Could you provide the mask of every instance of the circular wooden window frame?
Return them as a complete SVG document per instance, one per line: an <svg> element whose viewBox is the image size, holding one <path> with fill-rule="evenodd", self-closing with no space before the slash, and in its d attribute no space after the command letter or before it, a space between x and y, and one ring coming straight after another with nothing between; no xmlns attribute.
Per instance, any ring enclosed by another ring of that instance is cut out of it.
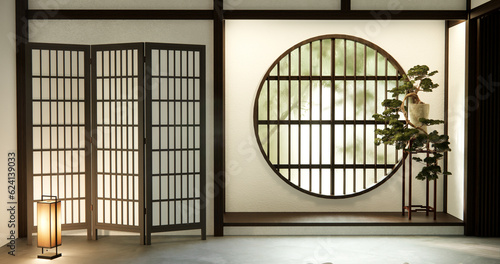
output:
<svg viewBox="0 0 500 264"><path fill-rule="evenodd" d="M273 69L279 64L282 59L298 48L312 42L320 40L329 39L333 40L338 39L350 40L355 42L360 43L373 49L377 52L385 57L394 67L399 76L405 76L406 73L399 63L387 52L377 45L367 40L355 36L340 34L328 34L310 38L298 43L287 50L274 61L265 74L260 84L255 98L254 107L254 131L260 151L266 161L271 168L281 179L294 188L304 193L317 197L331 199L342 199L354 197L367 193L379 187L388 180L398 171L406 157L407 153L403 153L401 159L396 163L392 169L383 179L369 187L361 191L353 193L341 195L326 195L306 190L293 183L279 172L279 171L271 162L263 147L259 136L258 125L258 103L262 88L268 79Z"/></svg>

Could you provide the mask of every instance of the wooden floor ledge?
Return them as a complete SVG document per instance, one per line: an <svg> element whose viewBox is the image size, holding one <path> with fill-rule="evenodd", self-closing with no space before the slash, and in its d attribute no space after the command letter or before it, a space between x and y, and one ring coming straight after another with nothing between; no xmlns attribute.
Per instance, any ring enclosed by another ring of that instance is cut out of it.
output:
<svg viewBox="0 0 500 264"><path fill-rule="evenodd" d="M353 213L343 212L339 213L315 212L288 212L284 213L274 212L230 212L224 214L224 226L464 226L463 221L447 213L437 213L437 218L435 221L431 212L428 217L423 213L412 213L412 220L409 220L406 213L404 217L400 212L357 212Z"/></svg>

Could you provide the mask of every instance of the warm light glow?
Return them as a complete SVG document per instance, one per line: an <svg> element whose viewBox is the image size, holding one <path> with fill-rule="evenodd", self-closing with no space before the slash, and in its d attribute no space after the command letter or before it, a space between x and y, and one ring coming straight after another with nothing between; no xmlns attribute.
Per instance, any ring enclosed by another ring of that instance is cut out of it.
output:
<svg viewBox="0 0 500 264"><path fill-rule="evenodd" d="M47 248L52 248L61 245L61 202L52 200L45 200L37 203L37 233L38 247Z"/></svg>

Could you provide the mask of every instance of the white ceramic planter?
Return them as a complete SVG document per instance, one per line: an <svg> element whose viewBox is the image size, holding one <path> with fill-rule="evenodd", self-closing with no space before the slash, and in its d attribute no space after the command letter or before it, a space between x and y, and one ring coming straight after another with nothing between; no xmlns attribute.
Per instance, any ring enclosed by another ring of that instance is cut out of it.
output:
<svg viewBox="0 0 500 264"><path fill-rule="evenodd" d="M428 118L429 114L430 105L428 104L419 104L409 103L409 118L410 120L415 126L420 127L427 132L427 126L422 124L419 120L421 118Z"/></svg>

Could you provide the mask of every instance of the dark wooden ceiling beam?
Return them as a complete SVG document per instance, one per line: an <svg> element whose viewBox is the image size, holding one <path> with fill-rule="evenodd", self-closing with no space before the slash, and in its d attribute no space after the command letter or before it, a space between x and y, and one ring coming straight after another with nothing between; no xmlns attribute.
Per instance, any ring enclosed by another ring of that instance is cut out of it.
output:
<svg viewBox="0 0 500 264"><path fill-rule="evenodd" d="M457 25L462 23L467 21L465 20L449 20L448 19L447 24L448 22L447 27L450 28Z"/></svg>
<svg viewBox="0 0 500 264"><path fill-rule="evenodd" d="M337 10L235 10L231 11L225 11L225 19L273 19L308 20L380 20L400 19L415 20L463 20L467 18L467 11L451 11L403 10L404 11L398 10L391 11L385 10L353 10L349 11Z"/></svg>
<svg viewBox="0 0 500 264"><path fill-rule="evenodd" d="M486 14L500 9L500 1L498 0L494 0L486 3L471 10L470 17L470 19L473 19L482 16Z"/></svg>
<svg viewBox="0 0 500 264"><path fill-rule="evenodd" d="M300 10L223 10L223 17L226 19L265 19L308 20L318 19L325 20L385 20L394 19L401 20L405 19L410 20L463 20L467 18L467 11L405 10ZM116 20L122 19L153 20L210 20L214 19L214 14L213 10L28 10L27 19L44 20L70 19L73 20L83 19Z"/></svg>
<svg viewBox="0 0 500 264"><path fill-rule="evenodd" d="M27 16L28 19L67 19L76 20L80 19L119 20L123 19L134 20L134 19L141 20L213 20L213 10L29 10Z"/></svg>

